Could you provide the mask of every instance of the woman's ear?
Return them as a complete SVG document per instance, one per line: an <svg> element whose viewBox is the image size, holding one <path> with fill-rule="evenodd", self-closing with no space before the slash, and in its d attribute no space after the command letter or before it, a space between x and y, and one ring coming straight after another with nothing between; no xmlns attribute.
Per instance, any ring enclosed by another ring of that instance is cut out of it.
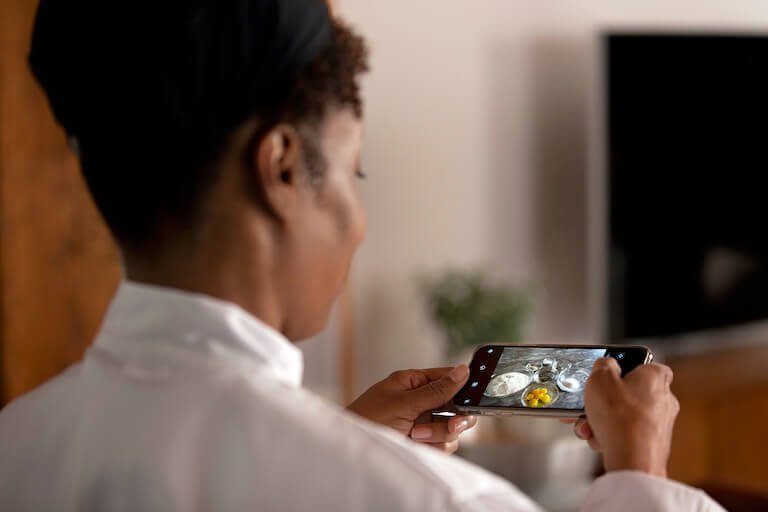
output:
<svg viewBox="0 0 768 512"><path fill-rule="evenodd" d="M284 219L291 216L296 204L299 182L298 178L300 171L301 156L299 135L295 128L288 124L279 124L266 133L258 142L254 149L252 167L255 179L259 182L266 208L280 219Z"/></svg>

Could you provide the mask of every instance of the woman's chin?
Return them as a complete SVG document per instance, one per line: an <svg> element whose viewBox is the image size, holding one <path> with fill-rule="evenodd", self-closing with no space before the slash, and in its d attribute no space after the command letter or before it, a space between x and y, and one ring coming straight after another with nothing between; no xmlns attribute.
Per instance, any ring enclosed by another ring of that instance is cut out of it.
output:
<svg viewBox="0 0 768 512"><path fill-rule="evenodd" d="M300 326L296 326L296 328L284 333L285 336L292 341L299 342L312 338L322 333L327 328L331 315L331 310L329 310L323 315L318 315L317 320L308 322L303 322Z"/></svg>

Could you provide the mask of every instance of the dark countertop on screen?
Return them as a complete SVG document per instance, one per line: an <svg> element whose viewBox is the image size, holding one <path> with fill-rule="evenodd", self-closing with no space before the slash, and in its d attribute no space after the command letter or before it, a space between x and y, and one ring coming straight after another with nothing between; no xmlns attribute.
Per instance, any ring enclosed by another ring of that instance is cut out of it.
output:
<svg viewBox="0 0 768 512"><path fill-rule="evenodd" d="M590 372L595 359L595 349L557 349L553 356L552 349L516 347L511 350L505 350L500 358L495 371L495 375L516 371L527 373L525 369L526 364L530 362L540 363L546 357L553 357L558 361L567 361L571 363L570 371L583 370ZM559 397L552 407L560 408L583 409L583 393L579 392L573 393L565 392L558 389ZM479 406L512 406L523 407L521 402L523 390L505 397L493 398L482 396Z"/></svg>

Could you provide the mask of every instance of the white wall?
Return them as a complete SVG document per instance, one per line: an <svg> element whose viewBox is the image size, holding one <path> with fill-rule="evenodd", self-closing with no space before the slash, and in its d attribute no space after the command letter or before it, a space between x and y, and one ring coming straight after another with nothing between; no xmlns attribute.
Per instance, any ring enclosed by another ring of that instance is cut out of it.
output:
<svg viewBox="0 0 768 512"><path fill-rule="evenodd" d="M501 276L521 280L534 279L546 292L533 325L533 340L588 341L585 206L587 101L592 72L596 34L601 27L716 29L757 29L768 32L768 3L763 0L582 0L537 2L517 0L341 0L340 10L371 42L373 71L365 82L367 131L364 167L370 178L362 185L369 216L369 234L356 259L353 276L356 288L362 388L397 368L431 366L443 361L438 335L425 316L413 283L413 273L452 266L489 265Z"/></svg>

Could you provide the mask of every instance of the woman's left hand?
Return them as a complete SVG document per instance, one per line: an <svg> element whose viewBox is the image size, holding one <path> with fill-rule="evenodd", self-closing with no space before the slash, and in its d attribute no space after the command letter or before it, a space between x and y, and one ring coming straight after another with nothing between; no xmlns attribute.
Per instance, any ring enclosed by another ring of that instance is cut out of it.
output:
<svg viewBox="0 0 768 512"><path fill-rule="evenodd" d="M461 365L455 368L440 368L417 370L406 370L395 372L369 389L349 406L349 410L367 419L394 429L416 441L435 447L447 453L452 453L456 451L460 434L474 426L477 421L476 417L458 415L448 419L432 417L431 412L447 403L462 388L469 376L469 371L466 365Z"/></svg>

